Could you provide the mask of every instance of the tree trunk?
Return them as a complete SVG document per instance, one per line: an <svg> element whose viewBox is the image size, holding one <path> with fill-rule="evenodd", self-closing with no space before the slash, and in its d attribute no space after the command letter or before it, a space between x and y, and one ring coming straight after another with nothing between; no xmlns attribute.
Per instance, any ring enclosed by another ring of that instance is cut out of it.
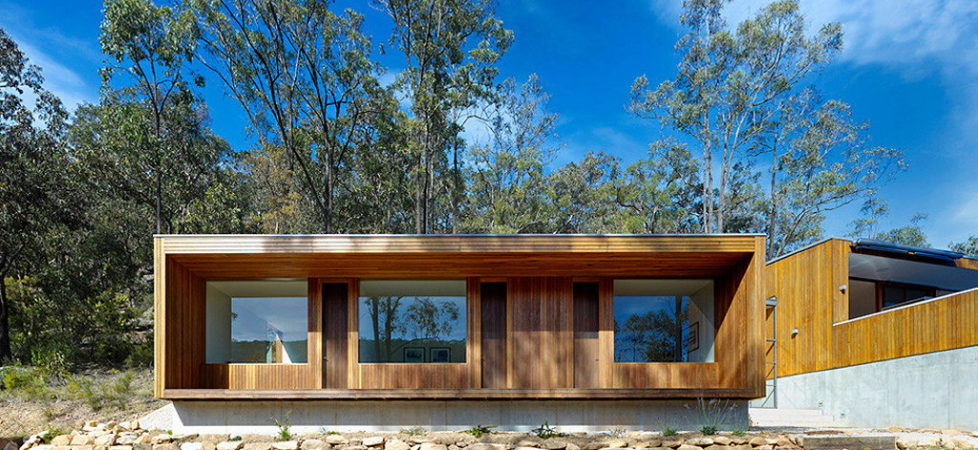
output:
<svg viewBox="0 0 978 450"><path fill-rule="evenodd" d="M10 305L6 290L5 279L5 274L0 273L0 362L8 361L13 358L10 337L9 321L10 312Z"/></svg>

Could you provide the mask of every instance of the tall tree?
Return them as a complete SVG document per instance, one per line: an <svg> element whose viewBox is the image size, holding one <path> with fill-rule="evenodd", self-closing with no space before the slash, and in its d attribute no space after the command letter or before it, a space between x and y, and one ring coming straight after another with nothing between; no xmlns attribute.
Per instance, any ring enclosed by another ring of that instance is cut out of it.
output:
<svg viewBox="0 0 978 450"><path fill-rule="evenodd" d="M537 78L534 74L524 83L518 84L513 80L506 80L501 94L490 114L489 126L490 138L488 142L470 148L467 157L467 202L458 228L464 233L546 233L549 213L543 193L546 180L545 166L552 160L555 149L552 142L557 115L546 111L546 104L549 97L542 89Z"/></svg>
<svg viewBox="0 0 978 450"><path fill-rule="evenodd" d="M80 198L72 194L69 181L65 176L69 168L64 142L67 114L59 99L44 88L40 68L32 64L5 30L0 27L0 168L0 229L4 230L0 235L0 361L12 358L10 319L12 312L12 305L7 290L8 281L31 273L34 262L45 261L48 234L53 229L75 221L74 213L79 207Z"/></svg>
<svg viewBox="0 0 978 450"><path fill-rule="evenodd" d="M461 189L461 141L459 137L467 112L482 100L491 97L496 87L497 62L509 46L513 36L493 14L491 0L375 0L375 5L388 13L395 25L392 40L404 57L405 67L398 76L396 86L410 96L409 146L415 158L414 173L416 180L415 217L415 232L421 234L436 231L436 217L451 209L438 204L438 197L456 198Z"/></svg>
<svg viewBox="0 0 978 450"><path fill-rule="evenodd" d="M252 154L259 157L261 149L274 153L280 147L287 157L287 167L298 184L297 192L312 205L320 232L336 232L336 209L338 187L343 186L350 153L366 146L373 134L370 128L374 96L387 95L388 91L380 88L375 77L379 69L370 58L371 42L361 31L362 17L350 10L339 16L329 9L329 3L315 0L254 0L236 1L214 0L187 0L184 6L198 18L197 38L201 46L196 59L211 71L241 106L258 138L260 149Z"/></svg>
<svg viewBox="0 0 978 450"><path fill-rule="evenodd" d="M809 37L796 0L778 0L763 8L756 17L743 22L732 31L727 27L721 15L726 0L692 0L684 2L685 10L680 20L690 31L676 43L682 58L676 78L661 83L653 89L644 75L633 83L630 110L638 116L653 118L691 140L695 145L702 175L702 230L708 233L728 232L731 209L731 183L735 173L735 167L755 141L773 126L770 118L776 111L776 102L791 94L804 77L823 64L841 48L841 26L837 23L827 24Z"/></svg>
<svg viewBox="0 0 978 450"><path fill-rule="evenodd" d="M701 189L698 169L691 153L683 144L658 141L653 144L648 157L630 164L621 175L614 180L614 203L622 209L617 214L622 217L622 231L633 233L694 233L700 231L700 209Z"/></svg>
<svg viewBox="0 0 978 450"><path fill-rule="evenodd" d="M169 232L171 224L166 223L164 198L165 168L172 150L168 145L173 143L165 137L167 133L164 122L175 97L186 91L187 87L182 74L184 66L191 56L192 44L189 38L193 19L187 14L179 14L167 6L156 7L151 0L106 0L100 38L102 51L113 59L118 66L108 66L101 71L107 86L121 70L131 84L128 88L135 94L139 95L149 108L153 133L145 137L151 154L149 170L153 179L156 226L156 233Z"/></svg>

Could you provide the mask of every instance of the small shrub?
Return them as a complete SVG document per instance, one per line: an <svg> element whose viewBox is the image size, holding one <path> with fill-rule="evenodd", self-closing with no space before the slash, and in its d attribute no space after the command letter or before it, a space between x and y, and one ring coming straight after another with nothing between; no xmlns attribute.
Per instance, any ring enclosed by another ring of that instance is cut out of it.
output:
<svg viewBox="0 0 978 450"><path fill-rule="evenodd" d="M550 426L548 421L546 421L539 427L530 431L541 439L547 439L555 437L563 437L567 436L566 433L559 432L556 427Z"/></svg>
<svg viewBox="0 0 978 450"><path fill-rule="evenodd" d="M700 421L704 430L713 430L713 434L725 424L729 423L728 419L732 412L736 410L736 404L728 399L706 399L699 396L695 409L688 405L684 405L686 409L690 411L691 421Z"/></svg>
<svg viewBox="0 0 978 450"><path fill-rule="evenodd" d="M70 429L66 429L59 426L52 426L47 429L45 434L41 435L41 442L44 444L50 444L54 437L70 433L71 431Z"/></svg>
<svg viewBox="0 0 978 450"><path fill-rule="evenodd" d="M678 434L676 429L667 426L663 429L662 434L664 436L675 436Z"/></svg>
<svg viewBox="0 0 978 450"><path fill-rule="evenodd" d="M135 393L133 385L136 373L130 370L116 375L102 378L85 376L71 377L67 385L67 391L72 397L85 403L94 411L99 411L110 407L120 410L127 410L132 397Z"/></svg>
<svg viewBox="0 0 978 450"><path fill-rule="evenodd" d="M242 440L242 436L236 435L234 436L230 436L228 439L228 441L240 441Z"/></svg>
<svg viewBox="0 0 978 450"><path fill-rule="evenodd" d="M0 367L0 381L3 389L15 395L25 401L33 401L46 400L53 397L51 391L48 387L48 380L43 371L37 368L17 364L9 366Z"/></svg>
<svg viewBox="0 0 978 450"><path fill-rule="evenodd" d="M461 431L461 433L469 434L476 438L480 438L485 435L490 434L494 431L492 429L498 427L494 425L492 426L476 425L468 429Z"/></svg>
<svg viewBox="0 0 978 450"><path fill-rule="evenodd" d="M276 436L276 441L287 441L291 440L293 436L290 430L290 412L287 412L284 418L279 419L273 418L273 422L278 429Z"/></svg>
<svg viewBox="0 0 978 450"><path fill-rule="evenodd" d="M732 435L739 437L743 437L746 436L746 432L744 430L740 429L736 429L732 431Z"/></svg>
<svg viewBox="0 0 978 450"><path fill-rule="evenodd" d="M418 436L422 435L427 434L427 430L423 427L417 426L418 427L403 428L399 431L403 434L411 436Z"/></svg>
<svg viewBox="0 0 978 450"><path fill-rule="evenodd" d="M608 432L608 434L616 438L620 438L624 437L627 432L627 431L624 427L620 426L618 426L611 428Z"/></svg>
<svg viewBox="0 0 978 450"><path fill-rule="evenodd" d="M715 435L718 431L716 427L707 425L708 426L703 426L700 430L702 434L709 436L710 435Z"/></svg>

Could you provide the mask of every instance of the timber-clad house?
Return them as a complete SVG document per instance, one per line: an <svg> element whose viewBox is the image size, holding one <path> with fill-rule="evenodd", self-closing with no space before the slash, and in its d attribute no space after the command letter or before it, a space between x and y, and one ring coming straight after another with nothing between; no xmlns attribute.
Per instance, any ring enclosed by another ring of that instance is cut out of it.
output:
<svg viewBox="0 0 978 450"><path fill-rule="evenodd" d="M658 422L673 420L677 402L701 397L729 399L739 411L732 420L746 422L745 401L764 396L764 237L760 235L167 235L155 237L156 328L155 395L173 401L184 427L248 425L248 416L266 426L265 410L249 415L244 410L288 404L300 425L361 426L339 411L384 401L384 414L373 414L375 427L412 425L451 426L468 419L507 426L536 426L545 421L572 426L652 425L649 411L657 411ZM392 417L395 409L441 409L438 420L427 416ZM520 405L528 416L515 417L512 408ZM584 415L568 418L571 410Z"/></svg>

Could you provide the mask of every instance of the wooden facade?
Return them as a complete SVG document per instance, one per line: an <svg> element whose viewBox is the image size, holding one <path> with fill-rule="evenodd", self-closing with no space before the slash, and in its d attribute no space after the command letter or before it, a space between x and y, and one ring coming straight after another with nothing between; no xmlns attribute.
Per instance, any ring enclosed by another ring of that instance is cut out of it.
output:
<svg viewBox="0 0 978 450"><path fill-rule="evenodd" d="M527 235L499 236L248 236L159 236L155 238L156 301L155 395L167 399L526 399L694 398L699 397L754 398L763 396L763 235L655 236ZM466 358L464 363L360 363L357 316L360 279L466 279ZM284 278L308 280L308 363L299 364L207 364L204 355L205 283L210 280L255 280ZM614 361L613 279L682 279L713 279L715 288L714 363L619 363Z"/></svg>
<svg viewBox="0 0 978 450"><path fill-rule="evenodd" d="M765 328L768 339L777 336L778 376L787 376L970 346L978 345L978 330L973 323L978 314L978 289L964 291L853 319L849 319L849 257L853 252L852 242L841 239L831 239L767 264L766 294L777 298L777 334L773 328L773 314L767 313ZM962 259L954 262L957 267L978 269L973 260ZM773 363L775 345L769 342L766 347L766 360ZM769 379L773 374L769 363L766 375Z"/></svg>

